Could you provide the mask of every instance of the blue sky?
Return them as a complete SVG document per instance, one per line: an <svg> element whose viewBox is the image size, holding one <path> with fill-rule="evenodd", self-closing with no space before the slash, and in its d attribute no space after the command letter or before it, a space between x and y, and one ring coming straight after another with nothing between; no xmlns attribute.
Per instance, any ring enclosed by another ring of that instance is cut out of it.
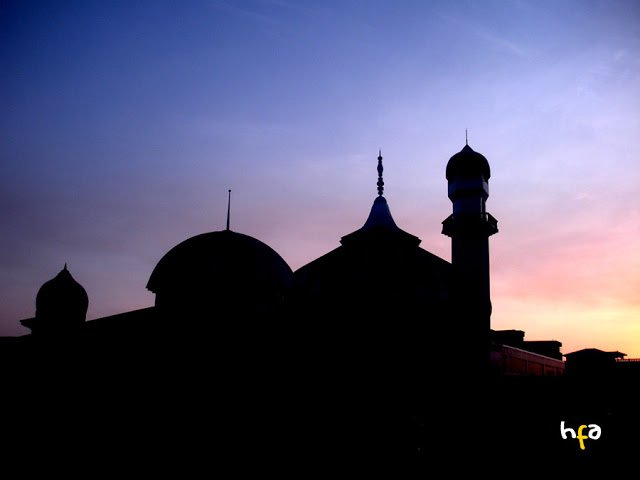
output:
<svg viewBox="0 0 640 480"><path fill-rule="evenodd" d="M276 249L294 269L335 247L340 237L362 226L375 194L377 150L383 148L387 200L398 225L423 239L423 247L449 260L449 240L440 234L441 222L451 211L444 174L447 159L464 146L464 130L469 129L469 144L488 158L493 169L488 209L499 221L500 233L492 238L493 327L525 329L529 339L556 338L565 344L564 352L589 346L640 355L640 214L638 206L640 171L634 145L640 131L640 3L633 1L355 1L325 2L277 1L3 2L0 7L0 219L0 334L24 333L17 320L33 315L37 288L57 273L65 262L90 295L89 319L153 304L153 296L143 288L155 264L170 247L194 234L224 228L227 188L233 188L232 229L258 237Z"/></svg>

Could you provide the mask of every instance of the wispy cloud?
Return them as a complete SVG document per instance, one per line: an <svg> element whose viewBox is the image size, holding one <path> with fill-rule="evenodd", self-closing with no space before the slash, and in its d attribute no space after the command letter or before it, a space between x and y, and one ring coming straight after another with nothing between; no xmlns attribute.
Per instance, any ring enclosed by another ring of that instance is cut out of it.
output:
<svg viewBox="0 0 640 480"><path fill-rule="evenodd" d="M494 49L500 51L521 57L527 57L528 53L524 48L506 36L497 33L487 28L478 22L473 22L465 18L444 13L439 13L438 16L443 20L450 23L455 30L464 32L470 36L483 41Z"/></svg>
<svg viewBox="0 0 640 480"><path fill-rule="evenodd" d="M274 24L276 21L275 17L262 12L260 12L255 9L251 9L247 7L240 6L239 2L229 2L222 0L215 0L210 4L215 8L220 11L247 19L269 24Z"/></svg>
<svg viewBox="0 0 640 480"><path fill-rule="evenodd" d="M517 44L505 37L489 32L488 30L482 29L476 26L471 29L472 33L498 49L518 56L525 57L527 56L527 52Z"/></svg>

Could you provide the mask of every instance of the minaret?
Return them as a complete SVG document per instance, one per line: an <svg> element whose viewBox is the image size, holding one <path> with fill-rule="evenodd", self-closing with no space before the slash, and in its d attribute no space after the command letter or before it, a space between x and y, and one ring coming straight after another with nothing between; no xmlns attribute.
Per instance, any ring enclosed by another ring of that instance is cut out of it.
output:
<svg viewBox="0 0 640 480"><path fill-rule="evenodd" d="M489 195L490 168L486 158L472 149L467 143L460 152L451 157L446 167L446 177L448 181L448 196L453 205L453 213L443 223L442 233L450 237L452 241L452 262L454 273L453 302L455 324L461 333L460 343L464 350L458 354L466 356L464 368L480 374L487 372L489 364L489 341L491 306L490 294L489 237L498 232L497 220L486 211L486 201Z"/></svg>

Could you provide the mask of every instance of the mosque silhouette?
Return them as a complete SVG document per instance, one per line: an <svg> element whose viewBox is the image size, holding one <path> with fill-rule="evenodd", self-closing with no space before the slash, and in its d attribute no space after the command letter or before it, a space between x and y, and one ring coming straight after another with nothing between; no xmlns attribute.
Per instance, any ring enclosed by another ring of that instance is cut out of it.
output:
<svg viewBox="0 0 640 480"><path fill-rule="evenodd" d="M259 461L265 466L302 464L309 472L344 463L375 465L381 458L443 462L469 454L459 436L469 428L482 439L472 452L492 465L511 459L529 459L536 447L555 460L582 461L573 444L559 440L558 419L600 421L606 431L618 429L631 410L609 402L604 394L577 403L583 383L567 383L559 341L526 342L522 330L491 331L489 237L498 233L497 220L486 210L491 172L487 159L467 144L445 166L452 212L442 223L442 233L452 238L451 264L420 247L421 239L401 229L394 220L384 194L382 154L377 157L377 195L362 227L342 237L338 247L294 272L277 252L260 240L231 230L227 216L227 229L193 236L169 250L153 269L146 288L155 294L155 306L85 322L89 296L65 266L57 276L43 285L37 294L35 317L20 321L32 334L3 341L4 358L16 367L16 376L31 393L26 403L37 424L51 419L45 412L67 415L73 425L88 417L98 432L118 433L121 443L134 450L138 438L162 452L182 450L203 454L200 443L185 440L194 424L217 440L207 454L239 466ZM591 449L602 457L621 452L620 445L605 439ZM527 436L514 443L523 424L530 425ZM76 401L78 392L96 403ZM606 383L606 391L621 387ZM594 381L609 382L603 375Z"/></svg>
<svg viewBox="0 0 640 480"><path fill-rule="evenodd" d="M487 159L467 145L447 163L448 195L453 205L453 213L443 221L442 233L452 238L452 260L451 264L420 247L420 239L396 226L384 194L382 153L378 157L377 196L363 227L341 238L339 247L293 272L280 255L258 239L230 230L228 217L226 230L197 235L172 248L159 262L149 278L147 289L156 294L154 307L85 322L88 300L87 294L65 266L57 276L43 285L36 298L36 316L21 321L33 334L24 338L24 342L83 337L97 343L104 339L137 339L137 346L144 349L146 337L177 336L176 325L193 337L224 335L251 335L257 332L262 340L283 325L294 328L310 342L330 345L346 355L365 355L372 361L390 362L383 357L414 356L404 359L407 365L431 362L448 354L441 340L454 338L465 352L465 370L488 371L493 357L493 370L501 372L555 375L563 372L559 342L526 342L515 332L490 332L491 311L488 238L498 232L497 221L486 209L490 168ZM509 345L529 352L520 366L527 364L526 372L517 371L518 352Z"/></svg>

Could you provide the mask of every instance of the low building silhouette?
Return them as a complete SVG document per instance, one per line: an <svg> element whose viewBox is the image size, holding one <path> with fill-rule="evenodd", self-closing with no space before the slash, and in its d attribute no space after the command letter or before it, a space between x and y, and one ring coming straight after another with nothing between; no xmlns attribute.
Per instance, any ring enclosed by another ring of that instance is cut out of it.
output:
<svg viewBox="0 0 640 480"><path fill-rule="evenodd" d="M520 330L505 330L495 331L491 330L492 343L491 358L491 366L494 374L501 375L548 376L559 376L565 374L565 365L562 359L561 342L553 340L547 341L524 341L525 332Z"/></svg>
<svg viewBox="0 0 640 480"><path fill-rule="evenodd" d="M595 377L612 376L619 372L618 365L622 363L618 360L623 360L626 354L618 351L609 352L600 350L595 348L589 348L565 354L568 373L573 376L588 376Z"/></svg>

